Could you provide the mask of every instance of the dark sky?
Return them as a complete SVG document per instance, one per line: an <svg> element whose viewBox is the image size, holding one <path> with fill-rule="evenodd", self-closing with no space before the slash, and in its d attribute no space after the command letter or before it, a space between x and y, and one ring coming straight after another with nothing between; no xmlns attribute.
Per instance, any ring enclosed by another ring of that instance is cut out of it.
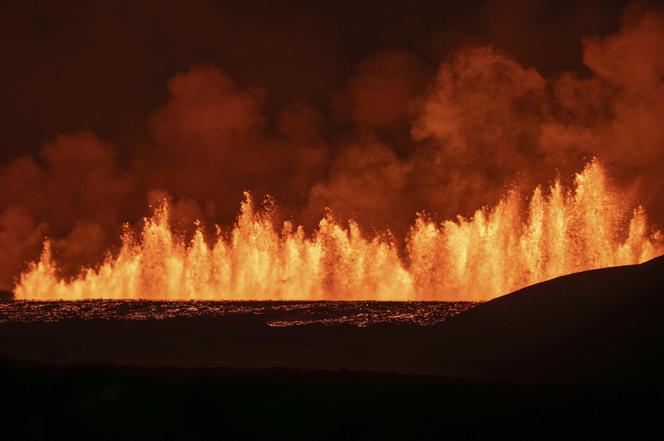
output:
<svg viewBox="0 0 664 441"><path fill-rule="evenodd" d="M413 52L432 71L452 50L470 42L494 44L526 66L532 66L544 74L581 69L581 35L604 35L617 30L624 1L403 1L374 1L294 2L176 0L172 1L48 1L0 1L0 53L4 54L0 76L0 115L3 129L1 161L26 152L36 152L42 144L57 134L89 129L105 139L116 141L120 150L131 149L132 141L143 134L145 118L167 99L166 80L195 63L213 63L242 85L258 86L266 91L268 109L293 102L308 102L327 115L332 94L344 85L361 59L379 50L401 49Z"/></svg>

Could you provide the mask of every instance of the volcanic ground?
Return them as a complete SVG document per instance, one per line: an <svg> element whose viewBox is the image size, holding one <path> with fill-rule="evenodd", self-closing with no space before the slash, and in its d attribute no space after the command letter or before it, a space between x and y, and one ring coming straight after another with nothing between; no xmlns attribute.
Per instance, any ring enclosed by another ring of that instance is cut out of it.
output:
<svg viewBox="0 0 664 441"><path fill-rule="evenodd" d="M541 283L428 323L379 321L363 326L347 321L271 326L265 315L248 313L190 317L182 316L131 320L126 317L24 321L13 319L0 323L0 350L5 360L6 395L13 400L18 435L55 426L67 433L65 409L46 410L66 397L67 405L88 409L75 418L91 414L98 423L111 416L96 411L124 412L129 400L150 418L175 414L166 404L189 407L180 415L184 420L167 424L176 433L186 433L186 422L199 417L209 423L216 408L226 413L219 417L235 430L279 433L287 427L276 417L291 413L301 435L333 423L335 411L362 434L388 439L409 432L416 423L422 436L437 427L440 434L507 434L540 429L561 422L549 435L575 426L590 431L609 429L604 418L619 418L621 431L643 428L654 421L653 411L662 404L664 356L664 299L660 293L664 275L664 257L641 264L583 272ZM232 418L245 418L252 402L261 416L269 413L273 426L253 425ZM469 432L463 428L470 422L481 424ZM195 429L193 438L205 439L205 433ZM343 428L337 427L325 433L340 434ZM308 417L297 421L297 411Z"/></svg>

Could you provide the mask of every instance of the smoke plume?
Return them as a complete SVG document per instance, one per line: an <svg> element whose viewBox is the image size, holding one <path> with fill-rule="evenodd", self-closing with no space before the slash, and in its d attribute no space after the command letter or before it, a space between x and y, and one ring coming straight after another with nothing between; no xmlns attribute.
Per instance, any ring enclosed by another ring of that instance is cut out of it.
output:
<svg viewBox="0 0 664 441"><path fill-rule="evenodd" d="M488 32L494 41L457 34L429 34L429 47L447 42L455 50L425 52L392 45L388 34L381 42L382 48L364 55L334 87L322 87L325 97L293 93L293 99L272 99L266 84L254 85L247 78L225 71L223 62L201 58L172 73L167 84L161 84L167 95L142 118L135 117L123 136L107 136L84 128L49 137L36 153L13 154L0 168L0 288L9 289L28 261L37 258L44 236L49 236L63 273L71 273L81 265L98 265L107 249L115 250L124 221L135 227L162 198L171 199L173 223L189 234L195 220L228 226L233 223L245 190L260 200L270 195L282 209L280 216L293 219L312 231L328 209L341 221L352 218L369 231L389 229L397 237L403 237L419 211L439 220L470 214L481 207L495 204L507 189L518 186L529 191L558 177L567 181L594 156L606 164L614 179L632 187L635 198L659 225L664 224L664 124L664 14L634 4L625 9L619 29L607 35L592 31L580 41L582 68L557 72L543 71L517 57L528 58L528 49L504 37L504 28L489 19ZM311 76L335 76L333 67L309 71ZM484 7L485 14L500 16L493 1ZM280 62L267 55L259 70ZM303 88L316 89L316 80L301 79ZM528 40L531 27L522 23L522 40ZM304 43L296 43L296 52L310 54ZM317 27L302 19L307 30Z"/></svg>

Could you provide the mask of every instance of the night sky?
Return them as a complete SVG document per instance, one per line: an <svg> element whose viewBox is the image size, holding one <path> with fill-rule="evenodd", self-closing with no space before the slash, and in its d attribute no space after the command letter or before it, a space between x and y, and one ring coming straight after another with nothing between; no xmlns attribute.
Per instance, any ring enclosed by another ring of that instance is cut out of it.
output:
<svg viewBox="0 0 664 441"><path fill-rule="evenodd" d="M133 149L132 140L145 140L145 120L168 99L167 80L177 73L185 71L194 63L208 63L221 69L242 85L264 89L268 114L290 103L307 103L320 112L331 135L343 130L333 113L331 99L357 72L358 63L383 50L404 50L414 55L430 75L447 56L465 44L495 45L522 64L548 75L567 70L583 70L581 36L606 35L618 30L625 1L420 1L416 2L362 1L309 2L213 1L174 1L166 3L158 1L63 1L4 1L0 6L0 47L4 60L0 80L0 113L3 123L2 161L27 153L37 153L43 144L59 134L87 130L116 143L120 152Z"/></svg>

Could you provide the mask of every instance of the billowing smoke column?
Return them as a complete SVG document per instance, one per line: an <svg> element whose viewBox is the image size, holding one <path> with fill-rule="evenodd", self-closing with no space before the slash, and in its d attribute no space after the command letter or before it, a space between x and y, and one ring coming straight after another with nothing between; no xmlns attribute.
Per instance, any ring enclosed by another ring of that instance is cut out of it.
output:
<svg viewBox="0 0 664 441"><path fill-rule="evenodd" d="M0 284L24 297L189 297L194 292L228 298L296 297L301 298L488 298L526 284L579 269L640 261L661 251L654 229L646 224L644 211L660 226L663 220L664 178L664 17L654 12L627 14L619 34L583 40L583 59L588 71L547 77L507 56L498 48L466 44L430 72L416 55L395 49L368 56L330 101L337 124L346 128L342 135L330 135L329 120L312 106L299 102L277 110L267 109L265 91L239 83L216 66L201 64L173 76L168 85L169 98L145 123L150 142L138 142L129 156L119 156L117 147L88 131L59 135L43 147L39 157L19 157L0 168ZM246 201L236 226L229 233L245 190L259 199L272 194L280 208L270 210L270 223ZM169 196L169 228L161 210L143 226L146 200L155 206ZM193 225L222 225L223 235L202 240ZM26 266L38 257L45 235L58 266L57 273L47 252L37 267ZM149 250L149 230L167 236L159 255ZM172 264L162 276L148 276L147 262L159 262ZM310 268L308 281L294 282L288 274ZM188 261L208 252L199 274ZM256 269L249 242L269 269ZM600 162L621 190L610 190ZM281 231L284 218L303 228ZM222 265L229 277L219 279L215 265ZM80 276L80 268L102 265L99 269ZM252 228L265 242L247 236ZM93 293L95 282L108 291ZM123 234L123 221L131 222Z"/></svg>

